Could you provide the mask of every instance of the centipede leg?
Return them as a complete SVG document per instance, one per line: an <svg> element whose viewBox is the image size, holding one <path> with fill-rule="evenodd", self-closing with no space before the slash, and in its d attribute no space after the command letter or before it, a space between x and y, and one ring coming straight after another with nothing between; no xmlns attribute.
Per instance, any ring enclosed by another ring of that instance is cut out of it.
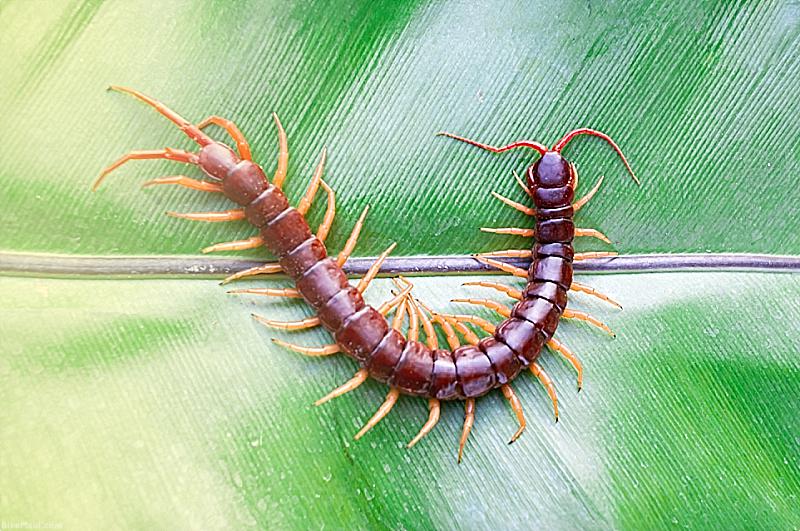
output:
<svg viewBox="0 0 800 531"><path fill-rule="evenodd" d="M578 391L582 390L583 374L583 368L581 363L578 359L565 345L555 338L550 338L547 343L548 346L562 355L566 359L567 359L577 372L577 383Z"/></svg>
<svg viewBox="0 0 800 531"><path fill-rule="evenodd" d="M484 281L474 281L472 282L467 282L462 284L462 286L477 286L490 288L501 292L506 294L510 297L517 300L522 300L522 295L521 291L502 284L492 282Z"/></svg>
<svg viewBox="0 0 800 531"><path fill-rule="evenodd" d="M470 345L477 345L480 339L474 332L453 316L446 314L439 314L437 315L450 324Z"/></svg>
<svg viewBox="0 0 800 531"><path fill-rule="evenodd" d="M510 444L516 441L526 428L526 422L520 400L514 392L510 385L506 384L501 386L501 390L516 416L519 424L519 428L512 436L508 444Z"/></svg>
<svg viewBox="0 0 800 531"><path fill-rule="evenodd" d="M481 299L468 298L464 299L453 299L449 302L458 303L464 303L483 306L495 311L503 317L508 318L511 314L511 310L500 303L486 299Z"/></svg>
<svg viewBox="0 0 800 531"><path fill-rule="evenodd" d="M332 399L347 393L355 389L367 380L369 373L367 369L361 369L349 380L344 384L336 388L326 395L315 402L314 405L318 406Z"/></svg>
<svg viewBox="0 0 800 531"><path fill-rule="evenodd" d="M375 261L368 270L366 274L362 277L357 286L358 291L362 293L366 290L371 281L377 276L383 263L388 256L394 249L396 247L396 243L392 243Z"/></svg>
<svg viewBox="0 0 800 531"><path fill-rule="evenodd" d="M609 238L599 231L594 229L575 228L575 237L591 237L599 239L604 242L610 244L611 242Z"/></svg>
<svg viewBox="0 0 800 531"><path fill-rule="evenodd" d="M316 167L308 187L304 195L301 199L296 209L299 213L305 215L311 205L318 190L324 170L324 166L327 155L327 151L325 147L323 147L317 167Z"/></svg>
<svg viewBox="0 0 800 531"><path fill-rule="evenodd" d="M344 247L337 257L337 263L341 268L350 256L355 247L369 209L369 205L367 205L362 212L352 230L350 235L347 240Z"/></svg>
<svg viewBox="0 0 800 531"><path fill-rule="evenodd" d="M508 249L506 250L496 251L484 253L481 253L481 256L485 257L504 258L530 258L532 255L532 251L529 249Z"/></svg>
<svg viewBox="0 0 800 531"><path fill-rule="evenodd" d="M524 192L531 198L535 197L534 196L530 189L522 180L519 176L516 170L512 170L512 173L517 183L523 191Z"/></svg>
<svg viewBox="0 0 800 531"><path fill-rule="evenodd" d="M597 291L593 288L589 286L578 283L573 281L570 286L570 290L585 293L595 297L608 303L622 310L622 305L604 294Z"/></svg>
<svg viewBox="0 0 800 531"><path fill-rule="evenodd" d="M340 352L340 348L338 344L331 344L320 347L306 347L286 342L273 337L271 342L288 349L310 357L318 357L331 355Z"/></svg>
<svg viewBox="0 0 800 531"><path fill-rule="evenodd" d="M252 313L252 317L261 323L269 327L292 331L312 328L318 326L321 322L319 317L312 317L297 321L281 321L269 319Z"/></svg>
<svg viewBox="0 0 800 531"><path fill-rule="evenodd" d="M502 202L508 206L525 214L529 216L535 216L536 212L534 208L527 207L517 202L503 196L496 192L492 191L491 195Z"/></svg>
<svg viewBox="0 0 800 531"><path fill-rule="evenodd" d="M317 230L316 236L320 241L325 242L333 223L335 216L335 194L330 186L323 180L321 180L320 184L326 192L328 200L325 214L323 220Z"/></svg>
<svg viewBox="0 0 800 531"><path fill-rule="evenodd" d="M141 188L145 188L157 185L176 185L190 189L212 193L222 193L222 186L219 184L194 179L181 175L176 175L153 179L144 183Z"/></svg>
<svg viewBox="0 0 800 531"><path fill-rule="evenodd" d="M580 320L589 323L598 328L604 331L615 338L615 334L607 325L596 318L584 312L570 309L565 309L562 315L563 318Z"/></svg>
<svg viewBox="0 0 800 531"><path fill-rule="evenodd" d="M233 294L249 294L263 296L294 298L302 298L300 292L294 288L251 288L247 289L231 290L226 293Z"/></svg>
<svg viewBox="0 0 800 531"><path fill-rule="evenodd" d="M479 254L474 256L475 259L481 262L511 274L514 276L522 278L527 278L528 274L527 270L525 269L513 266L504 262L485 257Z"/></svg>
<svg viewBox="0 0 800 531"><path fill-rule="evenodd" d="M107 175L127 162L135 160L163 159L190 164L197 164L200 160L197 154L191 152L169 148L159 150L138 150L130 152L124 155L103 170L92 186L92 190L96 191Z"/></svg>
<svg viewBox="0 0 800 531"><path fill-rule="evenodd" d="M554 385L550 377L538 363L534 362L530 366L531 371L545 388L553 404L555 419L557 423L559 418L558 409L558 401Z"/></svg>
<svg viewBox="0 0 800 531"><path fill-rule="evenodd" d="M200 122L197 126L201 130L211 124L217 125L226 131L237 144L237 151L242 159L252 161L252 154L248 142L236 124L230 120L216 115L211 115Z"/></svg>
<svg viewBox="0 0 800 531"><path fill-rule="evenodd" d="M279 152L276 170L273 176L272 183L275 186L280 189L282 186L287 174L289 152L288 154L288 143L285 131L276 113L274 111L272 115L278 131L279 147Z"/></svg>
<svg viewBox="0 0 800 531"><path fill-rule="evenodd" d="M572 205L574 213L575 212L579 211L598 191L604 179L604 176L601 176L600 178L593 188L584 196L577 201Z"/></svg>
<svg viewBox="0 0 800 531"><path fill-rule="evenodd" d="M245 219L245 213L244 209L230 209L230 210L215 212L197 212L181 213L170 211L166 212L166 215L177 218L190 220L192 221L215 222L222 222L240 220Z"/></svg>
<svg viewBox="0 0 800 531"><path fill-rule="evenodd" d="M475 413L475 398L468 398L465 402L465 418L459 443L458 459L458 463L460 463L462 459L464 447L474 423Z"/></svg>
<svg viewBox="0 0 800 531"><path fill-rule="evenodd" d="M440 314L446 319L450 319L462 324L469 323L477 326L489 334L495 334L496 326L487 320L475 315L453 314Z"/></svg>
<svg viewBox="0 0 800 531"><path fill-rule="evenodd" d="M387 395L385 400L376 412L370 419L354 437L355 440L358 440L386 416L396 403L400 395L399 389L391 388Z"/></svg>
<svg viewBox="0 0 800 531"><path fill-rule="evenodd" d="M427 420L416 436L407 444L407 448L411 448L415 445L432 430L439 421L441 408L439 399L434 398L430 398L428 402L429 410L429 416Z"/></svg>
<svg viewBox="0 0 800 531"><path fill-rule="evenodd" d="M409 300L413 310L415 311L421 321L423 330L425 331L426 339L426 344L429 349L434 350L439 348L437 335L436 334L432 322L426 314L413 298L410 298Z"/></svg>
<svg viewBox="0 0 800 531"><path fill-rule="evenodd" d="M529 229L513 227L506 227L498 228L486 227L482 227L479 229L483 232L498 234L511 235L523 236L529 238L535 235L535 229Z"/></svg>
<svg viewBox="0 0 800 531"><path fill-rule="evenodd" d="M256 236L246 239L220 243L204 248L200 251L205 254L213 252L234 251L244 250L256 248L262 246L264 243L262 236Z"/></svg>
<svg viewBox="0 0 800 531"><path fill-rule="evenodd" d="M579 261L591 259L604 258L609 258L618 256L618 252L607 251L594 251L590 252L585 252L575 253L573 259L575 261Z"/></svg>
<svg viewBox="0 0 800 531"><path fill-rule="evenodd" d="M282 267L277 263L268 263L263 265L250 268L233 274L225 278L221 283L223 285L233 281L252 276L267 274L273 274L282 272Z"/></svg>

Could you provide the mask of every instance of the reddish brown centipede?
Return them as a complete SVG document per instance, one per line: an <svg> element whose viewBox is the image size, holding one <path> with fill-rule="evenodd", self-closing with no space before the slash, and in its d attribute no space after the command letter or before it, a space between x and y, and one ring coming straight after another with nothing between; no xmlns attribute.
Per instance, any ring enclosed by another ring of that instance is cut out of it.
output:
<svg viewBox="0 0 800 531"><path fill-rule="evenodd" d="M411 295L411 284L400 278L397 295L376 309L366 304L361 296L394 246L390 246L355 287L350 284L341 267L355 247L367 210L360 216L342 252L335 258L328 255L324 242L335 216L335 194L322 179L325 156L324 149L308 190L296 208L291 207L281 188L287 173L288 153L286 134L274 113L280 145L277 168L270 183L260 166L253 161L247 141L234 123L214 115L195 126L159 102L130 88L110 87L129 94L154 107L201 147L198 153L171 149L129 152L104 169L92 188L96 190L108 173L133 159L168 159L198 166L212 181L201 181L180 175L148 181L144 186L172 184L207 192L220 192L242 207L234 210L169 215L200 221L248 220L260 233L250 239L213 245L203 252L246 249L265 245L279 260L229 277L228 281L259 274L283 271L295 281L296 289L246 289L233 292L303 298L315 311L315 317L293 322L280 322L255 315L262 324L294 331L322 325L334 335L335 343L321 347L303 347L274 339L276 343L306 355L323 356L344 351L361 365L353 378L318 401L317 405L355 389L369 377L389 384L387 398L376 413L355 436L357 440L389 412L401 393L429 398L429 419L408 446L413 446L434 427L439 417L441 400L465 400L466 415L459 446L459 462L474 419L475 399L499 386L521 424L511 441L521 434L526 424L520 403L509 383L526 367L538 378L550 395L558 421L557 400L553 383L536 360L545 344L565 357L576 368L580 389L583 369L573 353L553 337L561 317L583 320L610 332L607 326L587 314L566 308L568 290L583 291L616 305L610 298L572 280L574 260L613 255L609 253L575 253L572 244L574 236L591 236L608 241L599 231L575 228L572 215L598 191L599 183L583 198L573 203L578 177L575 167L559 153L577 135L586 134L602 138L614 148L633 178L638 183L625 157L608 135L585 127L568 133L550 149L537 142L520 141L497 148L443 132L439 134L497 153L517 148L532 148L542 156L527 169L527 185L517 179L536 207L531 208L496 194L501 201L537 219L534 228L482 229L493 232L536 237L532 250L511 250L478 255L477 259L528 281L522 292L493 282L471 283L502 291L518 302L511 308L483 299L463 299L459 301L486 306L500 313L506 319L497 326L477 316L437 314ZM328 204L324 220L314 235L304 217L320 186L327 192ZM237 145L238 154L201 131L208 124L216 124L228 132ZM530 256L533 262L527 271L494 259L505 256ZM440 349L434 325L441 327L450 348ZM490 335L481 339L467 324L480 328ZM407 338L401 331L407 315L409 320ZM420 326L425 334L425 343L419 342ZM385 317L394 310L395 315L390 324Z"/></svg>

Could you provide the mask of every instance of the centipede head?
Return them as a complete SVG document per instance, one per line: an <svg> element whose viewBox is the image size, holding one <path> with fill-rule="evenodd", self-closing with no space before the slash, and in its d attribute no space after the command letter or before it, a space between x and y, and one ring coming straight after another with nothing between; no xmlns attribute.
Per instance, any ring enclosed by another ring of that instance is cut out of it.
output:
<svg viewBox="0 0 800 531"><path fill-rule="evenodd" d="M553 150L544 153L541 158L529 167L527 173L527 184L530 189L534 190L540 187L547 188L557 188L569 186L574 189L575 181L575 173L572 165L557 151Z"/></svg>

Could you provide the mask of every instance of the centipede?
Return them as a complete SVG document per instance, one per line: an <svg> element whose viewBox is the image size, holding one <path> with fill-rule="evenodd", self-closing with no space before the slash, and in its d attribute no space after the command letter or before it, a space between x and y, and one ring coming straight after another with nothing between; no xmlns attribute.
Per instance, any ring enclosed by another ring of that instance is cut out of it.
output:
<svg viewBox="0 0 800 531"><path fill-rule="evenodd" d="M437 134L496 154L520 148L533 149L540 156L527 167L525 180L513 174L532 207L493 192L496 199L534 219L530 227L481 228L488 232L517 235L533 239L531 247L476 254L474 259L525 282L521 290L499 282L477 281L464 284L496 290L511 299L513 306L485 298L464 298L451 301L487 308L503 318L499 325L472 313L440 313L414 295L412 281L401 276L393 279L395 286L391 298L376 308L366 303L363 295L396 245L392 243L353 286L342 268L355 248L369 208L364 208L339 254L330 255L325 244L336 214L335 192L323 177L327 153L324 147L307 189L295 207L283 192L289 157L287 135L276 113L272 114L278 136L279 154L271 180L253 158L249 143L234 122L213 114L195 125L159 101L131 88L111 85L110 89L133 96L172 122L198 147L197 152L170 148L130 151L102 170L91 190L96 191L109 174L131 160L164 159L198 167L205 178L173 175L146 181L143 186L173 185L207 193L220 193L239 207L217 212L167 212L169 216L204 222L247 220L258 232L250 238L211 245L202 252L234 251L264 247L278 259L228 276L222 284L256 276L283 273L295 283L293 288L247 288L228 291L233 294L302 299L313 309L314 316L286 323L255 314L254 319L269 327L295 332L321 326L332 334L334 342L321 346L304 346L273 338L274 343L303 355L317 357L343 353L359 365L353 377L314 403L318 406L354 390L370 378L389 386L384 402L355 435L357 441L385 417L403 394L428 399L429 418L406 447L411 448L434 429L440 417L443 401L463 401L465 414L458 447L459 464L476 416L476 399L499 388L517 419L518 427L509 442L517 441L527 425L521 402L510 383L527 370L541 383L551 400L556 423L559 417L555 384L538 361L545 347L564 358L576 370L578 391L583 385L583 367L577 356L554 335L562 318L583 321L613 335L609 327L591 314L568 307L569 292L582 292L621 309L621 304L591 287L572 280L574 261L615 256L613 252L576 252L573 245L575 237L589 237L611 243L602 232L575 226L574 216L599 190L603 178L584 196L575 201L578 174L575 164L565 159L561 152L578 135L598 136L612 147L635 182L640 183L620 148L607 134L591 128L572 129L550 148L539 142L524 140L497 147L446 132ZM327 197L325 215L314 233L305 217L321 187ZM235 148L214 139L204 131L213 123L232 138ZM503 258L530 258L529 269L516 267ZM440 348L440 331L447 348Z"/></svg>

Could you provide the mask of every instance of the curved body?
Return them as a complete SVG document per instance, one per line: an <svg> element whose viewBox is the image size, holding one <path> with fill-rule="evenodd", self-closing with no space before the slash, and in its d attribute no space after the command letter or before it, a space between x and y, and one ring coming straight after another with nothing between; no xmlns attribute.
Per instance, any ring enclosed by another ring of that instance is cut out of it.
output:
<svg viewBox="0 0 800 531"><path fill-rule="evenodd" d="M567 299L567 290L571 284L574 228L572 206L574 179L572 168L558 152L549 151L527 170L528 185L536 205L537 219L536 230L537 236L523 299L514 306L510 317L498 325L494 335L483 339L476 345L466 345L451 351L443 349L432 350L423 343L406 339L400 332L391 328L383 315L365 303L359 291L349 283L345 274L333 258L328 256L325 245L313 234L303 215L290 205L284 193L270 182L257 163L240 159L226 146L215 143L203 147L199 154L199 165L210 176L221 180L223 193L244 208L247 220L259 230L266 247L277 256L283 271L293 279L299 292L331 333L342 350L368 370L371 377L409 394L447 400L478 397L514 379L520 371L535 361L544 345L556 330Z"/></svg>

